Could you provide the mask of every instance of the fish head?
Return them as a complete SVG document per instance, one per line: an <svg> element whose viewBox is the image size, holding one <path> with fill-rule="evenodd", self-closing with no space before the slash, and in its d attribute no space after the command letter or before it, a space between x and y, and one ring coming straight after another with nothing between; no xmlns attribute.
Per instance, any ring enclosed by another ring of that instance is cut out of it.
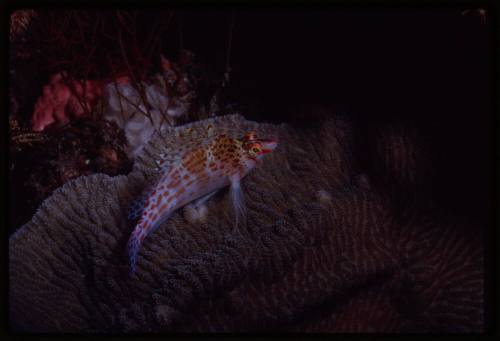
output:
<svg viewBox="0 0 500 341"><path fill-rule="evenodd" d="M259 160L265 155L272 152L276 148L278 144L277 140L272 139L268 139L258 138L255 132L249 132L244 135L243 140L243 147L248 157L254 160Z"/></svg>

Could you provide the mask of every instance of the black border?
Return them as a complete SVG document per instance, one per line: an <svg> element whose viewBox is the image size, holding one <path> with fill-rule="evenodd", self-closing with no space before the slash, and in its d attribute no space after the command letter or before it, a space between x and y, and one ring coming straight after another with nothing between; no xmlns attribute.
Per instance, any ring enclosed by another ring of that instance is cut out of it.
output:
<svg viewBox="0 0 500 341"><path fill-rule="evenodd" d="M374 10L401 9L430 9L457 8L462 10L470 8L484 8L487 12L489 25L492 32L492 43L494 47L492 67L494 71L492 90L493 125L492 129L495 142L492 154L493 161L493 180L494 188L492 201L494 226L486 230L485 262L485 333L474 336L499 336L498 321L498 260L496 250L500 217L497 200L500 187L497 177L498 173L499 145L498 134L499 118L499 74L498 61L500 57L499 10L499 6L493 1L438 0L406 1L382 1L354 0L350 1L342 0L338 1L298 0L278 1L274 0L264 1L193 0L177 1L116 0L98 1L21 1L7 0L3 4L3 32L2 36L4 49L3 56L8 64L9 33L9 15L13 9L30 8L41 9L45 8L62 9L74 8L83 9L97 8L101 9L118 8L154 8L160 7L191 8L201 9L208 8L227 9L231 8L263 10L272 9L317 9L326 8L353 9L360 8ZM79 336L79 334L48 334L14 333L9 329L8 316L8 227L8 204L6 195L2 198L6 204L1 206L6 209L2 221L5 240L4 248L5 252L1 260L2 266L4 270L6 287L2 312L6 335L11 337L23 335L27 336L35 335L41 338L64 337L71 335ZM8 185L8 147L9 135L7 90L8 92L8 71L2 83L5 102L3 122L5 126L2 136L2 152L0 158L3 183L7 192ZM226 334L207 334L208 337L226 337ZM353 334L354 337L365 336L381 336L374 334ZM349 334L319 334L334 337L344 336ZM163 337L174 337L175 334L159 334ZM133 334L132 336L148 336L157 334ZM112 334L98 334L97 336L104 335L109 338L114 338ZM255 336L263 334L244 334L240 336ZM303 336L316 334L295 334L290 336ZM398 336L407 336L410 334L394 334ZM118 334L122 337L130 337L130 335ZM448 336L445 334L439 334L439 338ZM8 70L8 66L3 69ZM233 334L231 338L237 335Z"/></svg>

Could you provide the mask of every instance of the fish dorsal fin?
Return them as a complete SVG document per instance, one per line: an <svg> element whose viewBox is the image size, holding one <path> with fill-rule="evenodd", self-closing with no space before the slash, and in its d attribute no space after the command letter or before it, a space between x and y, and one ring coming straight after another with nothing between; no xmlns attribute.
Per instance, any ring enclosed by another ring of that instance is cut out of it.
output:
<svg viewBox="0 0 500 341"><path fill-rule="evenodd" d="M255 129L259 124L255 122L246 121L241 115L227 115L199 121L180 126L168 128L161 132L156 132L149 143L145 146L143 150L136 158L134 168L140 170L148 172L152 170L159 170L162 172L166 172L179 162L185 154L207 144L211 143L215 137L225 134L231 137L242 137L244 133L250 129Z"/></svg>

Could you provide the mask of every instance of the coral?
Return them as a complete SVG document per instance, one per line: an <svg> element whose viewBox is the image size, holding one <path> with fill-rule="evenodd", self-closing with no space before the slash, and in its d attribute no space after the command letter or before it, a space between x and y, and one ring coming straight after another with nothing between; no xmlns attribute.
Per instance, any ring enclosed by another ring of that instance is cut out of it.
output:
<svg viewBox="0 0 500 341"><path fill-rule="evenodd" d="M417 128L408 124L393 124L380 124L372 126L365 136L366 150L363 154L366 161L365 167L369 173L375 186L391 197L396 211L404 215L407 210L411 211L416 206L423 208L430 205L432 183L430 181L434 171L430 150L432 145L429 138Z"/></svg>
<svg viewBox="0 0 500 341"><path fill-rule="evenodd" d="M402 253L404 268L400 275L402 281L405 285L400 304L407 310L411 307L410 311L412 316L407 323L407 329L416 332L461 332L480 331L484 329L484 267L483 263L484 251L482 240L482 226L457 217L449 217L442 214L438 216L429 216L415 215L409 218L400 231L398 246Z"/></svg>
<svg viewBox="0 0 500 341"><path fill-rule="evenodd" d="M335 297L336 304L329 303L312 312L292 330L303 332L411 332L415 333L438 332L456 333L463 332L479 332L484 330L483 269L483 251L481 237L469 230L470 226L455 219L448 219L428 216L414 215L397 229L391 229L394 236L392 247L397 250L397 271L387 273L383 276L373 277L367 284L353 287L349 296Z"/></svg>
<svg viewBox="0 0 500 341"><path fill-rule="evenodd" d="M38 132L43 131L46 127L55 123L60 126L66 124L73 118L84 116L97 111L96 105L100 99L105 108L101 118L116 123L118 127L124 130L129 148L129 155L136 156L142 149L144 145L156 131L161 131L168 126L174 125L174 120L187 115L189 109L194 96L192 87L183 73L177 67L175 73L165 58L162 57L162 66L164 70L147 81L142 81L134 85L128 76L117 77L110 81L106 79L92 80L71 80L66 73L57 73L51 77L49 83L43 87L43 95L37 99L32 117L32 129Z"/></svg>
<svg viewBox="0 0 500 341"><path fill-rule="evenodd" d="M161 55L162 71L152 77L147 82L143 81L138 84L112 82L105 86L105 96L106 108L103 115L104 119L116 123L120 128L124 129L129 148L128 153L131 157L139 154L144 146L155 132L162 132L168 127L174 125L178 119L187 115L194 97L193 86L188 82L186 74L182 72L176 64L173 64ZM142 96L141 91L145 92Z"/></svg>
<svg viewBox="0 0 500 341"><path fill-rule="evenodd" d="M79 117L89 113L102 93L102 81L96 80L66 80L67 76L63 73L57 73L51 77L49 83L43 87L43 94L36 102L33 114L32 123L32 127L34 131L42 131L47 126L53 123L57 123L61 125L68 123L71 117Z"/></svg>
<svg viewBox="0 0 500 341"><path fill-rule="evenodd" d="M10 231L13 231L31 219L37 208L54 190L62 185L68 180L93 173L102 173L110 175L124 174L130 171L131 163L124 150L125 138L122 131L113 124L102 120L81 119L73 121L50 134L26 132L20 129L11 131L10 149L10 167L9 180L12 190L12 210L10 211L11 221Z"/></svg>
<svg viewBox="0 0 500 341"><path fill-rule="evenodd" d="M184 218L191 223L195 223L199 222L206 223L208 215L208 209L206 205L203 204L199 206L189 205L184 208Z"/></svg>
<svg viewBox="0 0 500 341"><path fill-rule="evenodd" d="M108 103L108 107L102 116L106 120L115 123L124 130L127 141L129 151L129 155L134 156L140 152L145 144L155 132L165 130L168 126L172 125L167 116L167 110L169 103L168 97L153 85L141 84L145 87L146 99L146 105L136 88L130 84L120 84L110 83L105 88L106 99Z"/></svg>
<svg viewBox="0 0 500 341"><path fill-rule="evenodd" d="M10 323L14 330L30 331L103 332L201 331L205 332L282 330L319 331L399 331L418 330L478 332L482 330L482 300L481 239L461 234L456 225L416 216L402 224L394 220L391 206L373 189L367 176L358 171L352 151L352 129L346 117L326 121L319 125L301 129L245 121L241 116L223 116L166 130L151 141L137 158L129 176L111 177L99 174L79 178L64 185L42 204L32 220L11 237L9 242L10 274L9 306ZM158 174L155 168L159 154L178 150L184 138L183 130L191 128L195 131L212 123L216 130L238 135L248 130L277 137L280 144L264 163L242 182L249 214L246 223L235 226L227 190L208 201L206 222L193 222L178 211L145 241L135 276L129 277L124 247L133 225L126 219L127 205Z"/></svg>

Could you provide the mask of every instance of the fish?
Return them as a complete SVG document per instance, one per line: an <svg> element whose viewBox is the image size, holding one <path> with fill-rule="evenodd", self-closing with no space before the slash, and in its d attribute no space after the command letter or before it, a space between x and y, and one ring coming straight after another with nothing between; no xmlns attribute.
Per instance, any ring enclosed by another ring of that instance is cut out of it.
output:
<svg viewBox="0 0 500 341"><path fill-rule="evenodd" d="M250 131L239 137L233 137L225 133L215 134L202 143L189 148L174 162L169 162L168 155L159 161L160 173L160 178L151 189L132 202L128 215L128 219L138 219L127 243L127 249L131 274L135 273L138 254L143 240L157 228L177 210L188 204L201 205L221 189L230 186L232 204L235 211L236 225L245 217L245 207L241 185L241 180L263 161L264 156L274 151L278 144L277 139L266 139L258 137L255 132Z"/></svg>

